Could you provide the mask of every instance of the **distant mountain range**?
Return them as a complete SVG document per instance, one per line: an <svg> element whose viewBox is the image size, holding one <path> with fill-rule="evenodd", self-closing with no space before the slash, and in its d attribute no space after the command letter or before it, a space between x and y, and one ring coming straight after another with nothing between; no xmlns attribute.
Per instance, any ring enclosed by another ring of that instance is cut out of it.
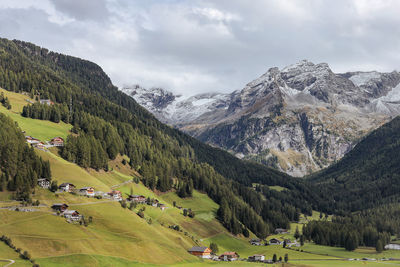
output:
<svg viewBox="0 0 400 267"><path fill-rule="evenodd" d="M334 73L326 63L316 64L305 60L281 69L272 68L260 77L249 83L242 89L229 94L207 93L186 97L177 95L159 88L145 89L137 85L122 88L123 92L131 96L141 105L154 114L157 118L186 132L202 141L229 151L238 157L254 160L283 171L294 176L303 176L328 166L341 158L357 144L362 137L400 113L400 73L396 71L390 73L370 72L351 72L339 74Z"/></svg>

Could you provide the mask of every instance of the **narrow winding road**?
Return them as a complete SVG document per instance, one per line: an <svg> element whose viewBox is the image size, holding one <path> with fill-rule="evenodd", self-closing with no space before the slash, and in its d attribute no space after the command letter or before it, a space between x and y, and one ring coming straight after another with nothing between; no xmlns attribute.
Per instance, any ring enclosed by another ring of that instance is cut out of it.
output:
<svg viewBox="0 0 400 267"><path fill-rule="evenodd" d="M5 259L3 260L4 259L0 260L0 261L5 262L10 262L2 267L6 267L10 266L15 263L15 261L10 259Z"/></svg>

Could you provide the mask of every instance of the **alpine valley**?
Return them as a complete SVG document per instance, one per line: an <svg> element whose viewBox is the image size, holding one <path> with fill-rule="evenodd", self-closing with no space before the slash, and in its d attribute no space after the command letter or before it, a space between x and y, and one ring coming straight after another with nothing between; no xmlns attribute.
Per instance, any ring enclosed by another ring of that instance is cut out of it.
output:
<svg viewBox="0 0 400 267"><path fill-rule="evenodd" d="M188 97L174 94L160 88L144 89L138 85L125 87L120 90L132 97L141 105L154 114L160 121L174 126L198 139L211 145L225 149L239 158L253 160L285 172L293 176L302 176L312 173L328 166L342 158L349 151L365 136L400 113L400 73L396 71L390 73L370 72L358 72L334 73L326 63L315 64L306 60L282 69L271 68L263 75L247 84L243 89L228 94L218 93L205 93Z"/></svg>
<svg viewBox="0 0 400 267"><path fill-rule="evenodd" d="M113 85L107 74L95 63L49 50L24 41L0 39L0 262L3 266L64 267L191 266L275 266L379 266L383 264L400 264L400 222L400 178L399 173L400 117L390 118L398 112L399 74L361 73L333 74L325 63L316 65L305 61L282 70L272 69L240 91L229 94L204 94L186 98L158 89L146 90L138 86L122 91ZM333 164L303 179L299 179L254 161L240 159L215 145L229 149L241 158L251 158L299 175ZM165 122L173 124L199 139L163 123L137 103L135 99Z"/></svg>

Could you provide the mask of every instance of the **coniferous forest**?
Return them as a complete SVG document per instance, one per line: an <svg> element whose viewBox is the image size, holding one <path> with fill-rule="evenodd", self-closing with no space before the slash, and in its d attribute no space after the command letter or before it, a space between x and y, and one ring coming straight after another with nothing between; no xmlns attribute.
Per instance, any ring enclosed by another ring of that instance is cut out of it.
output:
<svg viewBox="0 0 400 267"><path fill-rule="evenodd" d="M0 115L0 168L0 191L8 190L16 192L16 198L22 200L29 200L30 194L36 185L38 178L46 178L51 179L50 165L48 161L44 161L38 156L37 156L32 148L26 144L24 136L20 129L15 124L15 122L0 112Z"/></svg>
<svg viewBox="0 0 400 267"><path fill-rule="evenodd" d="M253 232L262 239L278 227L288 228L291 221L299 221L300 212L310 216L314 209L336 215L331 222L311 222L304 228L304 237L319 244L347 247L350 251L360 245L375 245L388 242L388 235L399 234L396 218L399 209L389 204L398 201L400 196L397 186L399 162L398 147L400 143L398 118L368 136L340 162L306 179L297 179L253 162L243 161L224 151L209 146L179 131L161 123L132 99L118 90L98 65L85 60L52 52L26 42L0 39L0 86L10 91L26 93L37 99L49 99L55 104L49 105L37 103L25 105L22 116L42 120L70 123L73 127L60 153L63 158L82 167L108 171L108 161L116 158L118 154L125 154L130 158L129 165L142 175L143 183L148 187L163 192L175 190L180 197L191 197L194 188L209 195L220 207L217 214L222 224L234 234ZM38 177L51 178L48 162L43 162L24 142L23 135L9 118L0 117L4 126L0 131L4 135L9 131L15 131L14 137L5 137L7 141L0 144L2 156L1 183L2 188L17 192L18 196L27 197L36 183ZM279 192L268 188L276 185L288 189ZM3 96L2 105L10 105ZM19 164L25 168L15 168Z"/></svg>

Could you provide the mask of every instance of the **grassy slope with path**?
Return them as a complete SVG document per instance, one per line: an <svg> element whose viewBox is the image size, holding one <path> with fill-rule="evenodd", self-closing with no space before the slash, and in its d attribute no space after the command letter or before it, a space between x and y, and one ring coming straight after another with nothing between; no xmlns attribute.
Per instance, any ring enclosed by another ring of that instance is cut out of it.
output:
<svg viewBox="0 0 400 267"><path fill-rule="evenodd" d="M9 247L2 242L0 242L0 260L6 260L8 259L13 260L16 262L13 264L9 266L12 267L31 267L32 265L29 261L23 260L19 257L19 254ZM0 266L5 266L9 264L11 262L7 261L0 261Z"/></svg>

